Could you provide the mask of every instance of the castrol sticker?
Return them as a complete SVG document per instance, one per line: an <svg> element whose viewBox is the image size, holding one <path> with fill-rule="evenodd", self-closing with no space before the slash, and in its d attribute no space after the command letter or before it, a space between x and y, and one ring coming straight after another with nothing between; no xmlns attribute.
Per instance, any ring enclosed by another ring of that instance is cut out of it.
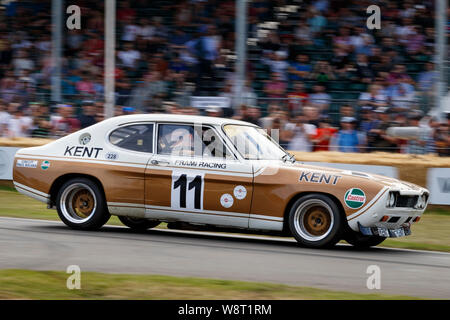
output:
<svg viewBox="0 0 450 320"><path fill-rule="evenodd" d="M348 190L345 194L345 198L344 199L345 203L349 208L354 209L358 209L362 207L365 204L366 200L366 196L364 192L361 189L357 188L353 188Z"/></svg>

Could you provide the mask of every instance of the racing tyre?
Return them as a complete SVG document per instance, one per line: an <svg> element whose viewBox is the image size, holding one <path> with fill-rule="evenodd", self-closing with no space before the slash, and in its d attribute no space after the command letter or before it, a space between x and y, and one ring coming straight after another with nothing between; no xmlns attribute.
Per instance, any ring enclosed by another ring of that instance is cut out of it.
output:
<svg viewBox="0 0 450 320"><path fill-rule="evenodd" d="M369 236L360 234L351 230L351 231L347 233L345 237L344 236L345 241L357 248L361 248L362 249L371 247L376 246L381 243L386 239L386 237L374 236Z"/></svg>
<svg viewBox="0 0 450 320"><path fill-rule="evenodd" d="M68 226L74 229L83 230L96 230L103 226L109 219L110 215L107 209L105 198L102 190L96 183L86 178L74 178L64 183L58 193L56 201L58 214L61 220Z"/></svg>
<svg viewBox="0 0 450 320"><path fill-rule="evenodd" d="M311 194L299 198L293 205L289 214L289 227L295 239L302 245L307 247L316 248L330 247L335 245L341 238L341 230L342 220L340 211L337 205L327 196L320 194Z"/></svg>
<svg viewBox="0 0 450 320"><path fill-rule="evenodd" d="M118 216L119 220L126 226L134 230L141 231L142 231L153 228L159 225L160 223L159 221L155 221L141 218L137 218L124 216Z"/></svg>

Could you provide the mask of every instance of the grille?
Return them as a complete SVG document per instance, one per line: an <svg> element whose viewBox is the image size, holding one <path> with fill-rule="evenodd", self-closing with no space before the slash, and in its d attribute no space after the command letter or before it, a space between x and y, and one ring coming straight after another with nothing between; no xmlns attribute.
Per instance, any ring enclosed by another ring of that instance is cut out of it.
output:
<svg viewBox="0 0 450 320"><path fill-rule="evenodd" d="M404 207L413 208L416 204L418 200L418 196L409 196L397 195L396 203L396 207Z"/></svg>

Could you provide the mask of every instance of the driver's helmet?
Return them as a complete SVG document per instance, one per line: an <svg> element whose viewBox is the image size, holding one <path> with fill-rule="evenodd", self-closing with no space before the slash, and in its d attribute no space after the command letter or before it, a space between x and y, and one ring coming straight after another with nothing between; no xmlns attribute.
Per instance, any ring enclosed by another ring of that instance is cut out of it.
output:
<svg viewBox="0 0 450 320"><path fill-rule="evenodd" d="M187 129L183 128L180 128L175 130L171 133L169 138L169 142L171 145L172 152L181 152L188 151L188 152L192 151L193 147L193 137L191 133Z"/></svg>

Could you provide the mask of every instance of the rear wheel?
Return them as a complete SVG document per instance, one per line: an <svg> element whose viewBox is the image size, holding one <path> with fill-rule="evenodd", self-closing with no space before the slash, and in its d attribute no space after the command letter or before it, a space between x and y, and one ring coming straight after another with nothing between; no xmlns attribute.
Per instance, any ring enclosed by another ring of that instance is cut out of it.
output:
<svg viewBox="0 0 450 320"><path fill-rule="evenodd" d="M137 218L125 216L118 216L119 220L126 226L134 230L142 231L153 228L159 225L160 223L159 221L155 221L141 218Z"/></svg>
<svg viewBox="0 0 450 320"><path fill-rule="evenodd" d="M293 205L290 211L289 218L289 227L295 239L301 244L305 246L314 248L329 247L334 245L340 240L342 220L339 209L335 203L329 197L322 194L311 194L299 198Z"/></svg>
<svg viewBox="0 0 450 320"><path fill-rule="evenodd" d="M58 214L61 220L68 226L74 229L87 230L93 230L98 229L104 225L109 220L110 216L106 206L105 198L102 191L98 185L92 181L86 178L75 178L64 183L58 193L56 201Z"/></svg>
<svg viewBox="0 0 450 320"><path fill-rule="evenodd" d="M347 233L344 238L346 242L347 242L355 247L360 248L367 248L379 245L380 244L386 239L386 237L374 236L368 236L360 234L352 230L348 232Z"/></svg>

